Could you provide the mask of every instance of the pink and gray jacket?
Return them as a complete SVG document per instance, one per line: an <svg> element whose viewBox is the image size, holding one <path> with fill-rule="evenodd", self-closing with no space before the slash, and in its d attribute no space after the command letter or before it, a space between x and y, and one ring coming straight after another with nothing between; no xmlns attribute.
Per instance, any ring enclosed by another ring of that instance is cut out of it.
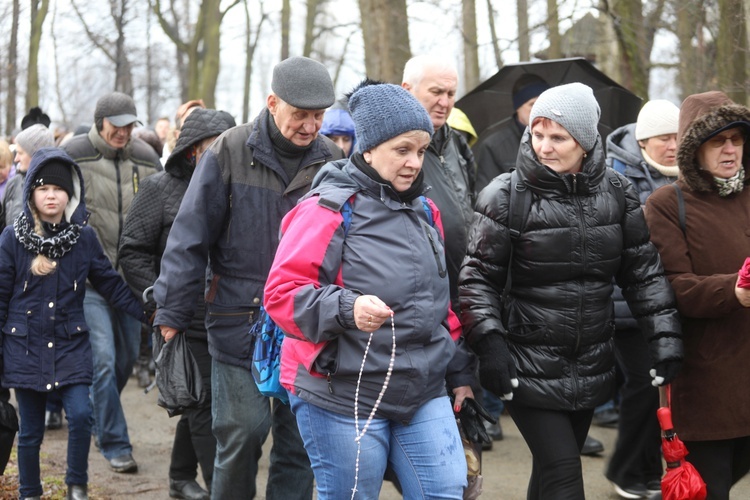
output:
<svg viewBox="0 0 750 500"><path fill-rule="evenodd" d="M396 350L393 372L376 417L408 422L420 406L431 399L446 395L446 389L471 384L474 380L474 357L463 343L459 321L451 310L440 214L432 202L433 226L429 222L420 199L402 203L389 186L374 182L350 161L327 164L314 180L313 190L283 219L281 230L283 235L265 287L264 298L268 313L286 334L282 351L281 382L287 390L310 403L337 413L352 414L357 380L369 335L355 327L353 312L355 299L362 294L376 295L394 311ZM381 389L390 360L392 338L390 321L373 335L359 390L359 414L369 414ZM347 200L352 203L351 224L345 225L341 209Z"/></svg>

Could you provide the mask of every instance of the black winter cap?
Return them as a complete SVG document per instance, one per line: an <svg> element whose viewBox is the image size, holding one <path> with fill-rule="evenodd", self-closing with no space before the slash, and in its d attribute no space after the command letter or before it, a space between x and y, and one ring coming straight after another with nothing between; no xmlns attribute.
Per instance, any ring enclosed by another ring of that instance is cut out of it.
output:
<svg viewBox="0 0 750 500"><path fill-rule="evenodd" d="M74 190L72 175L73 175L70 165L53 161L51 161L39 169L36 174L34 181L34 188L44 185L56 185L66 191L69 199L72 198Z"/></svg>

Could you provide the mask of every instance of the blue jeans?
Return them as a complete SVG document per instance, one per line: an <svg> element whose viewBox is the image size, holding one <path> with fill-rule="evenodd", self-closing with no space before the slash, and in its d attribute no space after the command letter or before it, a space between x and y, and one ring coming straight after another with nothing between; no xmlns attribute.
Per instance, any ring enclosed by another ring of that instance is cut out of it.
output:
<svg viewBox="0 0 750 500"><path fill-rule="evenodd" d="M462 499L467 480L467 467L462 444L449 399L445 396L431 400L423 405L408 424L382 419L373 419L361 443L356 488L358 499L374 499L379 497L386 467L390 466L398 478L406 499ZM334 413L309 403L291 394L290 401L316 477L318 500L350 499L355 482L355 470L357 458L357 448L354 416ZM359 419L360 430L365 425L366 417Z"/></svg>
<svg viewBox="0 0 750 500"><path fill-rule="evenodd" d="M93 359L93 383L91 387L91 398L93 403L95 432L100 451L109 460L132 452L125 416L120 400L120 394L126 384L138 355L140 342L140 325L139 321L111 307L105 299L89 286L85 292L84 311L89 328Z"/></svg>
<svg viewBox="0 0 750 500"><path fill-rule="evenodd" d="M15 394L19 409L20 418L18 440L19 491L21 498L41 495L43 491L40 480L40 447L45 433L45 406L48 393L25 389L16 389ZM84 485L88 483L87 469L92 425L92 411L88 386L83 384L75 384L62 387L56 391L61 396L68 424L67 468L65 482L69 485Z"/></svg>
<svg viewBox="0 0 750 500"><path fill-rule="evenodd" d="M217 361L213 358L211 375L213 432L217 442L211 497L218 499L246 499L256 497L256 478L263 445L270 430L273 434L273 445L270 455L270 466L266 494L267 500L308 500L312 498L313 488L313 474L294 418L289 407L274 399L272 409L270 399L260 394L249 370Z"/></svg>

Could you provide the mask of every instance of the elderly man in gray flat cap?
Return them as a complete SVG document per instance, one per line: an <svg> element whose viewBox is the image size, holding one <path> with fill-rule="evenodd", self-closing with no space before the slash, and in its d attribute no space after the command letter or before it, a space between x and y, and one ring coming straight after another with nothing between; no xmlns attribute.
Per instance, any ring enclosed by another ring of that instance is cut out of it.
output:
<svg viewBox="0 0 750 500"><path fill-rule="evenodd" d="M267 98L267 107L252 122L229 129L205 151L185 195L169 235L154 293L158 309L154 321L167 341L186 330L195 309L194 299L205 284L206 322L212 365L213 432L218 442L211 496L219 500L256 497L256 478L262 446L271 429L273 438L266 495L268 499L311 499L313 489L313 474L292 413L287 405L260 394L251 375L252 349L251 324L258 318L264 286L278 245L280 223L283 217L310 188L313 177L326 162L344 157L343 153L332 141L318 134L325 109L334 104L335 94L329 73L321 63L302 57L293 57L279 63L273 70L272 91Z"/></svg>
<svg viewBox="0 0 750 500"><path fill-rule="evenodd" d="M62 146L80 166L84 180L86 205L91 213L88 223L95 231L106 254L115 268L122 273L118 260L118 246L125 217L141 180L161 170L160 160L153 148L141 140L132 136L132 130L138 121L135 103L131 96L120 92L112 92L101 97L97 102L94 115L94 123L88 133L75 136ZM92 287L85 287L84 314L89 327L94 366L94 374L91 392L97 444L113 471L120 473L137 473L137 464L133 457L125 416L119 396L128 381L139 351L141 325L138 321L115 309Z"/></svg>

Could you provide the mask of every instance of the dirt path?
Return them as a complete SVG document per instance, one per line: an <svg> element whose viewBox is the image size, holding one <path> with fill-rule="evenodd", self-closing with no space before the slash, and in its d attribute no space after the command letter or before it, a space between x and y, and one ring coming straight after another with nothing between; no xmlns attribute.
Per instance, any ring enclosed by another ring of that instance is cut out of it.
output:
<svg viewBox="0 0 750 500"><path fill-rule="evenodd" d="M176 419L170 419L164 410L156 405L156 390L146 395L131 379L122 396L134 449L134 456L139 465L138 474L118 474L111 472L106 461L92 443L89 463L90 485L90 499L122 499L161 500L168 499L168 469ZM524 500L530 468L530 454L509 416L503 416L501 421L505 436L504 441L496 442L493 450L484 454L484 493L481 498L492 499ZM57 431L48 431L43 446L43 475L45 479L45 499L64 499L65 489L63 483L67 434L64 428ZM587 498L591 500L614 500L618 498L602 474L608 454L613 448L616 431L592 426L591 434L604 442L605 450L601 457L583 457L584 476ZM750 477L746 477L732 490L732 498L741 499L750 498ZM268 462L263 459L258 478L258 491L264 493ZM401 498L390 484L385 484L380 499L393 500ZM10 462L5 483L12 482L17 471L15 464ZM17 498L17 494L0 490L1 498ZM268 454L270 442L266 444L264 459Z"/></svg>

